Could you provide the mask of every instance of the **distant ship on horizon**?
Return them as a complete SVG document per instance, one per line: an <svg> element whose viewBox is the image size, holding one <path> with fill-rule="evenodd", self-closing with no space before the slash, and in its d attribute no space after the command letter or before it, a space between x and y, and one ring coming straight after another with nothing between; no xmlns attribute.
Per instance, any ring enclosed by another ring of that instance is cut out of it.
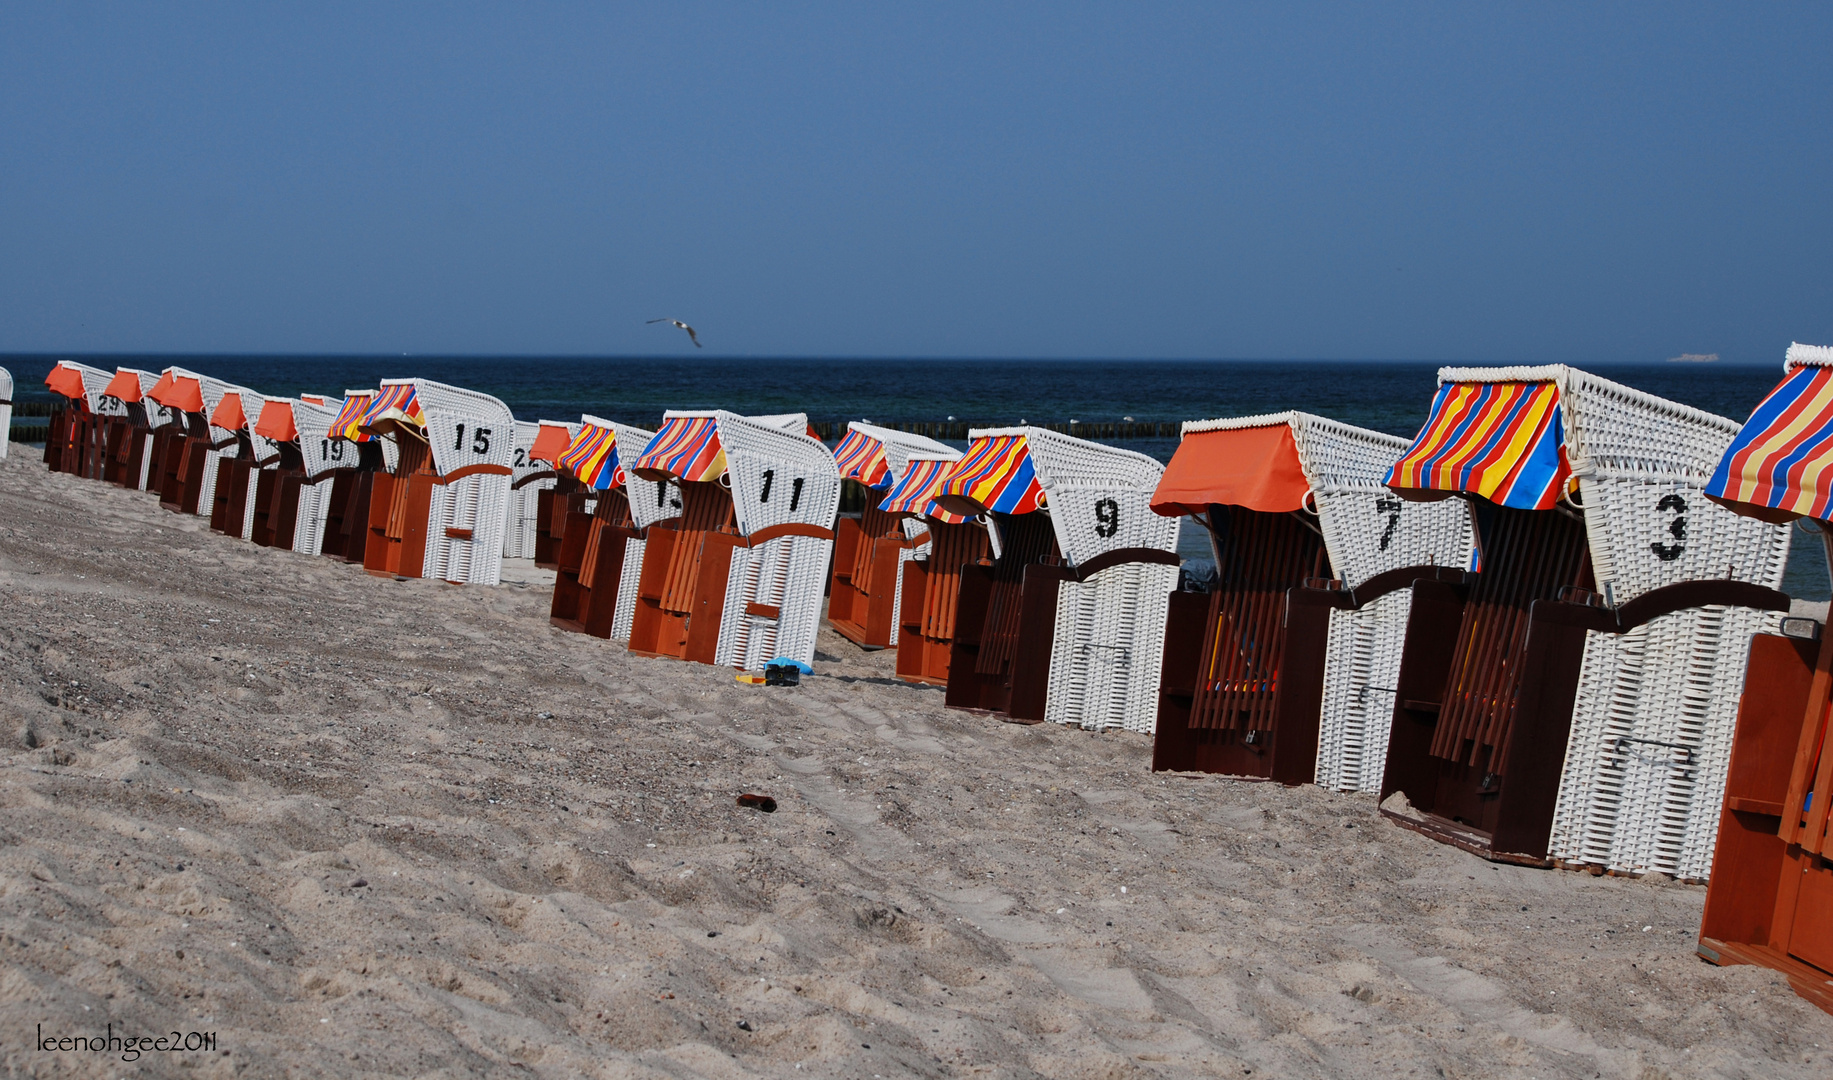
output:
<svg viewBox="0 0 1833 1080"><path fill-rule="evenodd" d="M1685 353L1668 359L1669 363L1709 363L1719 361L1720 357L1717 353L1700 354L1694 353Z"/></svg>

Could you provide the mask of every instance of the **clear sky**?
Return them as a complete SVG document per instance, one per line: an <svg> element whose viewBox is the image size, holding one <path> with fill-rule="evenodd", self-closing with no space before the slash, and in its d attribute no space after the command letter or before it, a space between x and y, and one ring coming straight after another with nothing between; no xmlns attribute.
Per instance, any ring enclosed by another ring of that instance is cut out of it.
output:
<svg viewBox="0 0 1833 1080"><path fill-rule="evenodd" d="M0 351L401 352L459 354L691 353L684 334L643 320L671 315L695 324L710 352L726 355L1355 358L1602 363L1701 353L1777 365L1789 340L1833 341L1833 5L1133 4L693 4L9 4L0 9Z"/></svg>

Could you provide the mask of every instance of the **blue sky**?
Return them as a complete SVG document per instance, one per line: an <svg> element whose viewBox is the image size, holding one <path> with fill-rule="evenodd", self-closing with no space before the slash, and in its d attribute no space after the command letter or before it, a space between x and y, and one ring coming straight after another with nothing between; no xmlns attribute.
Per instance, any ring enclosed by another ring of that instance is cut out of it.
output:
<svg viewBox="0 0 1833 1080"><path fill-rule="evenodd" d="M10 5L0 10L0 351L586 354L691 353L683 334L643 320L674 315L695 324L713 354L829 356L1356 358L1600 363L1718 352L1729 362L1778 363L1789 340L1833 342L1833 6L1767 5L704 5L672 4Z"/></svg>

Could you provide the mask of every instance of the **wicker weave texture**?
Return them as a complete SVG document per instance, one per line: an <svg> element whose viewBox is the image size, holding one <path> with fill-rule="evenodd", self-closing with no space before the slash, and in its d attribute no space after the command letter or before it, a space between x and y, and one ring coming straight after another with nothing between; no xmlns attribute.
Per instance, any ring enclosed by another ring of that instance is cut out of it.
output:
<svg viewBox="0 0 1833 1080"><path fill-rule="evenodd" d="M1155 732L1165 623L1171 591L1177 587L1178 567L1168 565L1131 563L1110 567L1084 582L1060 582L1045 712L1046 720L1097 731L1117 727L1146 734Z"/></svg>
<svg viewBox="0 0 1833 1080"><path fill-rule="evenodd" d="M739 533L749 535L770 526L797 523L832 529L837 515L840 486L839 472L831 452L822 444L803 433L794 433L730 413L716 413L719 440L724 451Z"/></svg>
<svg viewBox="0 0 1833 1080"><path fill-rule="evenodd" d="M624 558L620 575L612 628L610 638L627 642L631 632L646 545L645 539L631 538L626 541Z"/></svg>
<svg viewBox="0 0 1833 1080"><path fill-rule="evenodd" d="M1404 643L1412 591L1403 589L1387 594L1354 611L1332 611L1329 626L1323 702L1321 712L1316 784L1330 790L1376 792L1381 786L1394 707L1394 689Z"/></svg>
<svg viewBox="0 0 1833 1080"><path fill-rule="evenodd" d="M1589 634L1548 853L1554 858L1629 873L1659 872L1696 880L1709 876L1749 642L1756 633L1779 631L1779 614L1750 609L1712 607L1673 612L1623 635Z"/></svg>
<svg viewBox="0 0 1833 1080"><path fill-rule="evenodd" d="M646 529L657 522L680 515L683 506L678 481L650 481L628 474L626 481L626 493L633 521L638 529ZM611 421L620 460L626 466L654 436L655 432Z"/></svg>
<svg viewBox="0 0 1833 1080"><path fill-rule="evenodd" d="M1333 572L1349 589L1385 571L1408 566L1435 565L1461 567L1468 564L1473 544L1473 531L1468 508L1461 500L1449 499L1433 502L1410 502L1399 499L1381 483L1390 464L1406 450L1407 440L1306 413L1289 413L1300 463L1310 486Z"/></svg>
<svg viewBox="0 0 1833 1080"><path fill-rule="evenodd" d="M506 471L498 473L475 473L434 488L422 576L462 584L494 585L499 583L515 454L516 422L506 405L492 396L428 380L414 379L412 385L426 421L426 434L435 469L441 477L472 465L494 465Z"/></svg>

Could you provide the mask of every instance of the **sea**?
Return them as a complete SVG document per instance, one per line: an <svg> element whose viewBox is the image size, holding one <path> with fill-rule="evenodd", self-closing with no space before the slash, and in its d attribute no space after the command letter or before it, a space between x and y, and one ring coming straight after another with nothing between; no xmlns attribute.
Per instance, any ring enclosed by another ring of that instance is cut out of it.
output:
<svg viewBox="0 0 1833 1080"><path fill-rule="evenodd" d="M576 420L582 412L653 428L666 410L727 409L742 413L804 412L814 422L842 427L850 419L886 423L951 421L979 426L1076 423L1161 424L1298 409L1409 438L1418 432L1436 389L1437 363L1397 361L1252 361L852 359L645 357L592 358L380 356L187 356L165 355L0 356L16 379L16 401L48 400L42 378L59 359L75 360L108 370L123 365L157 371L175 364L271 395L328 394L374 386L383 378L424 377L498 396L520 419ZM1661 363L1590 366L1595 373L1657 395L1742 421L1781 378L1780 364ZM1819 537L1796 528L1784 590L1803 599L1826 600L1833 590ZM1173 436L1106 440L1164 461L1174 452L1178 440ZM1190 556L1207 554L1202 531L1186 527L1181 545Z"/></svg>

